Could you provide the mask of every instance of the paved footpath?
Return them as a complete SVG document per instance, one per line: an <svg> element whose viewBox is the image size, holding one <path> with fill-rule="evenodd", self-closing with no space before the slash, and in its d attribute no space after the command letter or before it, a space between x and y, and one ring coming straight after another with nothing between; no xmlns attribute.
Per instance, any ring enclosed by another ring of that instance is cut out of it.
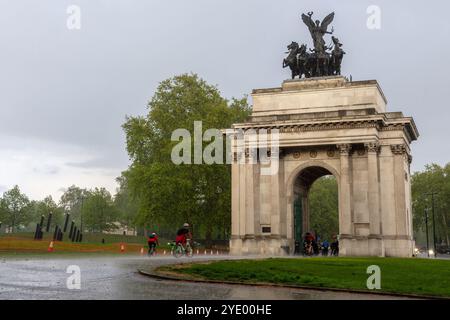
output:
<svg viewBox="0 0 450 320"><path fill-rule="evenodd" d="M330 299L399 299L397 297L363 294L357 294L326 291L233 285L194 283L159 280L144 276L138 273L136 269L153 267L172 263L190 261L185 258L177 260L172 257L156 257L152 258L142 257L114 256L72 256L68 255L42 258L23 256L19 258L8 256L0 256L0 300L7 299L127 299L135 300L148 299L285 299L293 300ZM79 266L81 271L81 290L67 290L66 282L70 274L66 273L67 267L73 265ZM224 257L203 257L189 259L195 261L218 259L224 259Z"/></svg>

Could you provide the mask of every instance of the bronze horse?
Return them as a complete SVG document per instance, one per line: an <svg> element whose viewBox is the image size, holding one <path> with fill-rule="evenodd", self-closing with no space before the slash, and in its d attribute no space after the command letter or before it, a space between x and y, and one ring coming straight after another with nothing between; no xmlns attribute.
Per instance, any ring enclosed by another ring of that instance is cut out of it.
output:
<svg viewBox="0 0 450 320"><path fill-rule="evenodd" d="M339 39L333 36L332 40L334 44L334 48L332 52L331 51L330 67L330 71L332 75L341 75L341 66L343 58L345 52L342 48L341 49L342 45L339 41Z"/></svg>
<svg viewBox="0 0 450 320"><path fill-rule="evenodd" d="M287 51L288 55L284 60L283 58L283 68L289 67L291 71L291 75L293 80L298 74L301 78L301 74L299 74L298 60L297 57L300 48L298 44L298 43L293 41L290 45L287 46L288 52Z"/></svg>

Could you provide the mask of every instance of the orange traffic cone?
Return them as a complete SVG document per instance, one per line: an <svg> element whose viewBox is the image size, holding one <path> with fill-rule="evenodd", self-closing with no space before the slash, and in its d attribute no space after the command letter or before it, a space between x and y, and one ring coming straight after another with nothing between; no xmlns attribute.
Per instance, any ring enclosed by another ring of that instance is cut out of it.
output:
<svg viewBox="0 0 450 320"><path fill-rule="evenodd" d="M54 248L54 243L55 242L51 241L48 248L48 252L53 252Z"/></svg>
<svg viewBox="0 0 450 320"><path fill-rule="evenodd" d="M123 244L121 244L120 249L121 253L124 253L125 251L125 245Z"/></svg>

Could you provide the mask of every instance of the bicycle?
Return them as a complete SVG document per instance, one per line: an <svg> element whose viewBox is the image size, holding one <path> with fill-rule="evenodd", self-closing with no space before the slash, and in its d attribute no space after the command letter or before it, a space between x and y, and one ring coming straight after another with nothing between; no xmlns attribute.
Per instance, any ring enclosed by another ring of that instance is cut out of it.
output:
<svg viewBox="0 0 450 320"><path fill-rule="evenodd" d="M185 247L180 243L172 245L176 247L174 247L172 248L172 252L175 258L179 258L183 256L184 255L187 257L192 257L193 253L193 250L190 244L190 239L187 239L187 241Z"/></svg>

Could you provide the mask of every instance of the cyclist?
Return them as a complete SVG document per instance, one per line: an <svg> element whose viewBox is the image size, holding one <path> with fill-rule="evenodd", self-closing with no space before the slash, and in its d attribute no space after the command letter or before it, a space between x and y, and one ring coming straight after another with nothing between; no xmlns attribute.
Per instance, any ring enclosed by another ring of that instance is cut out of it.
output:
<svg viewBox="0 0 450 320"><path fill-rule="evenodd" d="M185 250L186 248L186 244L188 239L192 239L192 235L189 228L190 228L189 224L187 223L185 223L182 228L180 228L177 232L176 241L175 239L176 245L180 244L182 245Z"/></svg>
<svg viewBox="0 0 450 320"><path fill-rule="evenodd" d="M156 251L156 248L159 243L157 234L153 232L148 237L148 244L149 248L148 253L149 256Z"/></svg>

